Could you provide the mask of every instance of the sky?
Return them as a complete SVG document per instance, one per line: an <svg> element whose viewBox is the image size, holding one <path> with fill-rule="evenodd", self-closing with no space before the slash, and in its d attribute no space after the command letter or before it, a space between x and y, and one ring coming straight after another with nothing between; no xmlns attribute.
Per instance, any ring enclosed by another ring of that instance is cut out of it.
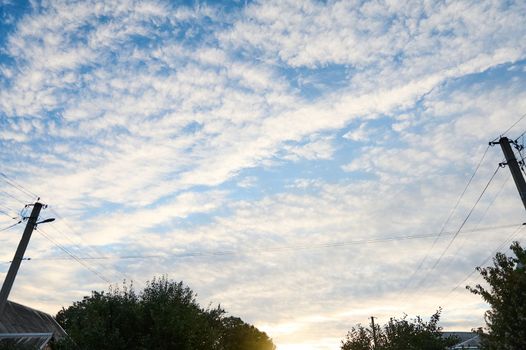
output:
<svg viewBox="0 0 526 350"><path fill-rule="evenodd" d="M162 274L191 286L203 306L219 304L229 312L267 332L280 350L335 350L353 324L367 324L371 315L381 322L404 315L428 317L442 306L441 325L448 330L467 330L481 326L487 305L463 287L482 282L473 268L490 264L493 253L506 250L512 240L526 241L524 209L507 169L497 166L504 159L499 146L488 148L488 143L503 134L522 143L526 122L526 1L271 1L38 1L0 0L0 242L0 279L5 275L23 229L23 223L8 229L37 197L48 206L40 216L57 220L37 227L9 299L52 313L91 293L131 279L139 290L147 280Z"/></svg>

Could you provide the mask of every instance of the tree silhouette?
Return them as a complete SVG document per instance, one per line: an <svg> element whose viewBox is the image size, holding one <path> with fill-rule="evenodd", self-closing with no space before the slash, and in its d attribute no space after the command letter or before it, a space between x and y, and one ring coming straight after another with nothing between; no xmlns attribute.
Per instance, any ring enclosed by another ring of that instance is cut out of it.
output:
<svg viewBox="0 0 526 350"><path fill-rule="evenodd" d="M181 282L175 282L163 276L148 282L142 292L136 293L132 284L124 283L122 288L112 288L107 292L92 292L92 296L86 297L67 308L63 308L57 315L56 319L69 335L69 339L54 344L54 349L85 349L116 350L135 349L139 350L152 349L202 350L275 350L275 345L265 333L235 317L226 317L226 312L220 307L202 309L197 302L195 293Z"/></svg>
<svg viewBox="0 0 526 350"><path fill-rule="evenodd" d="M518 242L514 242L510 247L515 257L508 257L502 253L497 253L493 259L494 267L476 268L490 287L485 287L479 284L474 287L465 287L473 293L481 296L491 307L485 314L486 327L478 329L481 339L482 349L497 349L501 350L514 349L526 349L526 250L520 246Z"/></svg>
<svg viewBox="0 0 526 350"><path fill-rule="evenodd" d="M435 314L431 316L430 321L426 322L418 316L414 319L407 319L407 316L397 319L392 317L383 327L375 324L376 342L376 347L373 337L373 332L372 328L358 325L349 331L344 341L342 341L341 350L419 350L423 349L430 350L444 350L456 343L457 339L453 337L442 338L441 328L438 324L441 310L439 309Z"/></svg>

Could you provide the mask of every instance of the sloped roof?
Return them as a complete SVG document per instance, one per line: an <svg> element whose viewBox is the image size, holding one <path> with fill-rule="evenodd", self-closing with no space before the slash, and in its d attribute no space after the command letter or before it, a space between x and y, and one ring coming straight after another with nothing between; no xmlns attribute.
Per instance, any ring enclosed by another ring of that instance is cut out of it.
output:
<svg viewBox="0 0 526 350"><path fill-rule="evenodd" d="M451 336L455 336L459 339L459 343L449 348L451 349L479 349L480 343L480 339L477 333L471 332L443 332L443 337Z"/></svg>
<svg viewBox="0 0 526 350"><path fill-rule="evenodd" d="M444 331L443 333L442 331L442 336L445 337L453 336L459 338L460 341L464 341L470 339L476 335L476 333L469 331Z"/></svg>
<svg viewBox="0 0 526 350"><path fill-rule="evenodd" d="M14 340L18 343L23 343L27 345L31 345L36 348L40 348L48 342L52 338L59 339L67 335L51 315L11 301L7 301L3 314L0 319L0 340L5 339L10 339Z"/></svg>
<svg viewBox="0 0 526 350"><path fill-rule="evenodd" d="M480 338L477 334L470 339L467 340L452 347L451 349L479 349L480 347Z"/></svg>

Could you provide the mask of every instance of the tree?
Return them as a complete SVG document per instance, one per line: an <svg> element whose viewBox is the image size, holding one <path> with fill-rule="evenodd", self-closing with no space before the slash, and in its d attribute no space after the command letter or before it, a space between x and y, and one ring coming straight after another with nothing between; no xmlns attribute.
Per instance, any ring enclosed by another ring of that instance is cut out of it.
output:
<svg viewBox="0 0 526 350"><path fill-rule="evenodd" d="M443 338L441 329L438 325L441 309L432 315L429 322L425 322L419 317L408 320L406 315L400 319L392 318L383 327L375 326L376 336L376 348L374 345L373 332L372 328L366 328L360 325L353 327L346 337L341 346L341 350L419 350L423 349L430 350L444 350L456 343L456 338L451 337Z"/></svg>
<svg viewBox="0 0 526 350"><path fill-rule="evenodd" d="M366 329L362 325L358 324L356 327L352 327L348 333L345 341L342 342L341 350L367 350L372 349L373 340L372 335L372 330Z"/></svg>
<svg viewBox="0 0 526 350"><path fill-rule="evenodd" d="M487 288L479 284L474 287L465 287L473 293L481 296L490 306L490 310L486 311L485 316L486 327L478 330L481 338L482 349L497 349L501 350L512 349L526 349L526 249L522 248L518 242L513 242L510 248L515 256L509 257L502 253L497 253L493 259L493 266L483 268L477 266L477 270L488 284Z"/></svg>
<svg viewBox="0 0 526 350"><path fill-rule="evenodd" d="M139 350L152 349L205 350L239 350L243 349L264 350L274 350L275 346L270 338L263 332L237 318L224 316L227 314L221 307L202 309L197 302L195 293L181 282L177 282L161 277L148 282L143 291L136 294L132 284L124 284L122 288L112 288L107 292L94 292L89 296L67 308L63 308L56 316L57 321L66 331L70 338L54 344L54 349L87 349L114 350L135 349Z"/></svg>
<svg viewBox="0 0 526 350"><path fill-rule="evenodd" d="M260 331L253 326L246 323L237 317L227 317L222 319L222 330L223 328L222 339L223 349L228 350L247 350L251 349L266 350L273 350L276 348L265 333Z"/></svg>

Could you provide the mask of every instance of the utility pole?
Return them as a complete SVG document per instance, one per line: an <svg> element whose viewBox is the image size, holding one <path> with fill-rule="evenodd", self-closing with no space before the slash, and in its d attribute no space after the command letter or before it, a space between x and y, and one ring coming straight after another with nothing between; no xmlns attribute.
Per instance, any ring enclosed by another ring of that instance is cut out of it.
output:
<svg viewBox="0 0 526 350"><path fill-rule="evenodd" d="M0 294L0 318L2 317L7 301L10 292L27 247L33 231L37 223L38 218L43 205L39 202L33 203L33 208L18 246L1 289Z"/></svg>
<svg viewBox="0 0 526 350"><path fill-rule="evenodd" d="M510 140L506 137L501 137L498 142L490 142L490 145L500 144L502 150L504 154L506 161L511 173L524 206L526 210L526 182L521 172L518 162L516 158L513 150L510 144L515 142Z"/></svg>
<svg viewBox="0 0 526 350"><path fill-rule="evenodd" d="M374 320L375 317L371 316L371 323L373 335L373 349L376 349L377 347L376 329L375 325Z"/></svg>

